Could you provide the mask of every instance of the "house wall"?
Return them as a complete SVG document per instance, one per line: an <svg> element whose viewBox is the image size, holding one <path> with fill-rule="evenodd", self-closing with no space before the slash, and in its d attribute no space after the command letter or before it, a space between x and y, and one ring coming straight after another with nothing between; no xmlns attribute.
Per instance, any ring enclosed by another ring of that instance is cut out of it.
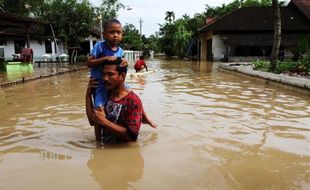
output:
<svg viewBox="0 0 310 190"><path fill-rule="evenodd" d="M207 44L207 40L212 39L212 32L208 32L206 33L201 33L199 39L200 44L201 42L200 53L200 60L206 61L207 60L207 56L208 52L207 51L208 49Z"/></svg>
<svg viewBox="0 0 310 190"><path fill-rule="evenodd" d="M201 34L200 36L199 43L201 44L200 49L200 60L201 60L205 61L207 58L207 52L206 54L207 48L206 49L207 45L206 34Z"/></svg>
<svg viewBox="0 0 310 190"><path fill-rule="evenodd" d="M226 47L223 41L222 39L221 41L220 35L213 35L212 40L212 45L213 59L214 61L218 61L224 58L225 53L226 51Z"/></svg>
<svg viewBox="0 0 310 190"><path fill-rule="evenodd" d="M4 56L5 60L12 60L13 58L12 54L13 54L15 53L14 48L14 42L12 41L8 41L7 40L6 45L3 45L4 49Z"/></svg>
<svg viewBox="0 0 310 190"><path fill-rule="evenodd" d="M45 45L45 43L43 39L41 44L38 40L30 40L30 46L33 50L33 54L34 60L38 60L42 59L42 55L46 54ZM14 43L14 41L8 41L7 40L6 45L3 45L4 49L4 54L5 60L12 60L13 58L12 54L15 54ZM62 42L57 42L58 44L58 49L59 47L58 53L55 53L55 48L53 40L52 43L52 52L50 55L55 58L56 56L66 52L64 48L64 46Z"/></svg>

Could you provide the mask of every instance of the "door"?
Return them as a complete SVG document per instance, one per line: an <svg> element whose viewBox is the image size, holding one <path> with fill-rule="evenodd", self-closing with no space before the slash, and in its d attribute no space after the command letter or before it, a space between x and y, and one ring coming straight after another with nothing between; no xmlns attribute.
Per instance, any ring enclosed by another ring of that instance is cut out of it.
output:
<svg viewBox="0 0 310 190"><path fill-rule="evenodd" d="M208 39L210 40L207 40L207 61L213 61L213 57L212 54L213 56L212 51L212 39Z"/></svg>

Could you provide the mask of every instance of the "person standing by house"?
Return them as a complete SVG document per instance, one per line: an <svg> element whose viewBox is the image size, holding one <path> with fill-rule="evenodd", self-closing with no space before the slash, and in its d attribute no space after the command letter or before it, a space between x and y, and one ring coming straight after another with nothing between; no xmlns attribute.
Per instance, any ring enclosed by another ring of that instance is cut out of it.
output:
<svg viewBox="0 0 310 190"><path fill-rule="evenodd" d="M134 70L135 68L136 72L140 72L141 71L145 68L147 72L148 70L148 69L144 60L144 56L142 54L139 58L139 60L137 60L134 66Z"/></svg>

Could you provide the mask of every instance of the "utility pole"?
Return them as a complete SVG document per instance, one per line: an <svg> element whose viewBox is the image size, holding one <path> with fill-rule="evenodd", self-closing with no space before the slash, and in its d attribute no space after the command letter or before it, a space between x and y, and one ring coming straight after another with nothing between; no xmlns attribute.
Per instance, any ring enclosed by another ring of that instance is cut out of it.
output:
<svg viewBox="0 0 310 190"><path fill-rule="evenodd" d="M140 36L142 39L142 22L143 22L141 18L140 19L139 21L140 25Z"/></svg>
<svg viewBox="0 0 310 190"><path fill-rule="evenodd" d="M142 36L142 22L143 22L141 18L140 19L139 21L140 25L140 32L141 46L141 51L143 51L143 47Z"/></svg>
<svg viewBox="0 0 310 190"><path fill-rule="evenodd" d="M98 17L100 21L100 37L102 42L103 40L103 25L102 27L103 23L102 18L103 20L102 15L101 13Z"/></svg>

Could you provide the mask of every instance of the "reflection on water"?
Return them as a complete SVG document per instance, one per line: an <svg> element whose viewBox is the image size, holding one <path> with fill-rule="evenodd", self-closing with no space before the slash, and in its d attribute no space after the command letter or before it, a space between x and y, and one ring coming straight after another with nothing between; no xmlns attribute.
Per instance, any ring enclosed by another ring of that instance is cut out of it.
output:
<svg viewBox="0 0 310 190"><path fill-rule="evenodd" d="M90 171L91 175L98 184L100 184L101 189L123 189L132 188L131 183L136 182L142 178L143 174L144 162L138 147L119 147L116 146L102 149L95 149L91 151L91 159L86 163Z"/></svg>
<svg viewBox="0 0 310 190"><path fill-rule="evenodd" d="M112 147L107 146L97 147L94 141L93 129L89 125L85 115L84 97L88 76L86 71L62 75L0 90L0 189L147 189L310 189L310 127L310 104L309 93L302 93L263 83L253 79L219 71L216 64L170 60L147 60L147 62L156 72L144 76L127 78L127 83L141 97L145 110L160 127L155 130L146 125L142 126L137 144Z"/></svg>

